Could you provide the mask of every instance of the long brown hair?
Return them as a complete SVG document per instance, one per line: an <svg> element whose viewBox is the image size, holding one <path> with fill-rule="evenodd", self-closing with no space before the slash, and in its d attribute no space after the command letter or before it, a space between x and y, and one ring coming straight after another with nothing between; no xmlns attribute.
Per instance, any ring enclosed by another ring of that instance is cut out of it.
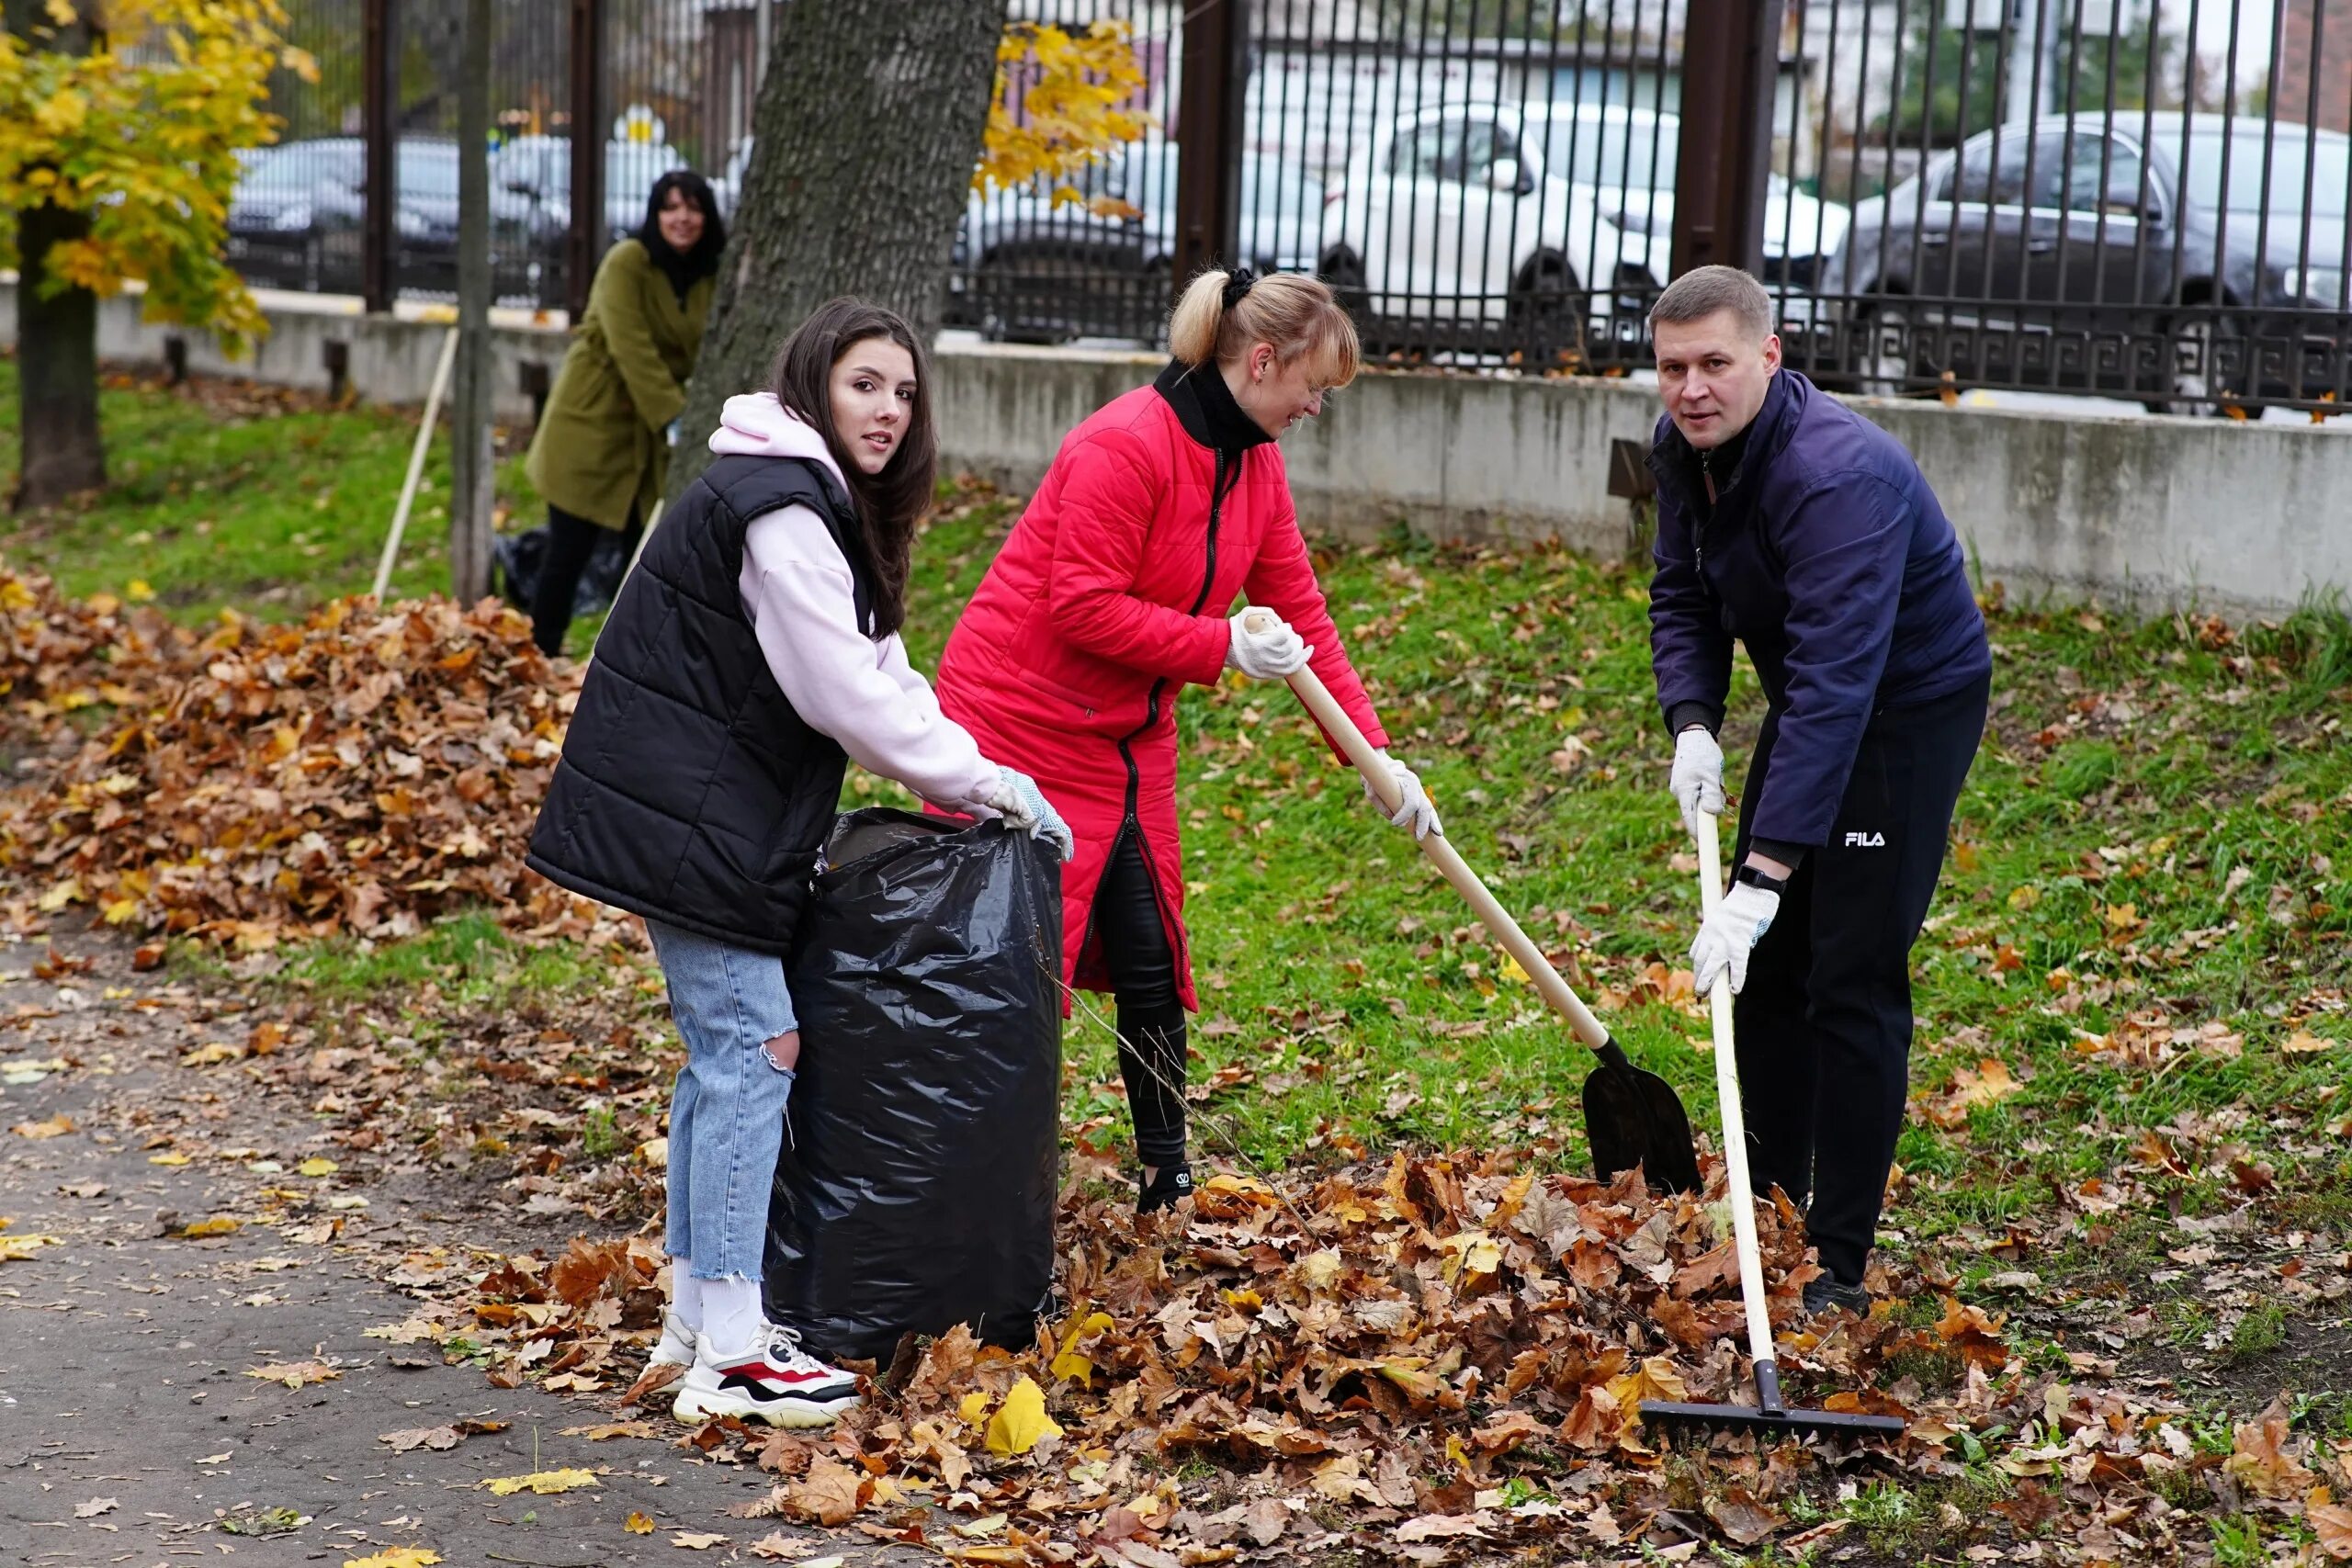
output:
<svg viewBox="0 0 2352 1568"><path fill-rule="evenodd" d="M820 433L847 483L862 525L860 532L874 585L876 628L883 636L898 631L903 623L912 540L933 499L937 465L937 445L930 396L932 370L926 351L910 325L896 311L843 296L820 306L788 336L778 352L770 378L771 389L781 404ZM858 467L836 429L831 405L830 376L835 366L856 344L884 338L907 350L915 366L916 389L911 413L888 464L876 475L867 476Z"/></svg>

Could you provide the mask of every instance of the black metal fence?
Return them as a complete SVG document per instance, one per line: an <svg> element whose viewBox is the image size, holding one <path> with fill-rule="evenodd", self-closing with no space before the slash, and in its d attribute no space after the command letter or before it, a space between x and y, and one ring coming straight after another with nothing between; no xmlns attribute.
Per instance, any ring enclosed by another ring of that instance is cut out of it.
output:
<svg viewBox="0 0 2352 1568"><path fill-rule="evenodd" d="M1159 339L1176 278L1209 258L1322 272L1343 290L1378 356L1550 372L1629 370L1645 362L1645 312L1676 271L1712 258L1752 265L1775 293L1788 360L1833 385L1889 394L1984 386L2101 393L2185 411L2329 406L2345 384L2352 317L2344 270L2352 185L2352 0L1013 0L1014 21L1125 25L1154 127L1078 179L1075 203L1039 185L974 193L957 233L948 321L1014 340ZM732 204L769 29L784 0L503 0L494 61L496 271L503 297L557 306L577 299L603 247L641 220L643 193L664 168L700 167ZM454 276L456 0L291 0L294 38L322 62L318 84L278 83L288 143L256 156L232 222L241 263L256 280L306 288L440 293ZM370 130L398 198L369 228ZM368 83L381 72L383 116L370 117Z"/></svg>
<svg viewBox="0 0 2352 1568"><path fill-rule="evenodd" d="M501 301L560 308L577 303L602 250L641 225L647 191L663 171L695 166L719 183L741 172L736 154L748 135L761 51L777 0L499 0L491 65L495 143L492 152L492 267ZM278 144L252 156L231 214L232 260L256 285L368 294L379 307L394 296L451 297L455 291L457 187L456 91L462 47L462 0L288 0L288 39L319 62L315 83L283 71L272 79L271 107L287 121ZM378 155L390 164L388 210L370 226L370 171Z"/></svg>
<svg viewBox="0 0 2352 1568"><path fill-rule="evenodd" d="M1846 208L1847 231L1827 273L1815 280L1795 360L1867 391L1976 385L2106 393L2186 413L2278 404L2321 409L2346 389L2347 329L2344 265L2352 184L2352 3L2295 0L2256 6L2191 0L1808 0L1789 30L1804 83L1781 119L1774 165Z"/></svg>

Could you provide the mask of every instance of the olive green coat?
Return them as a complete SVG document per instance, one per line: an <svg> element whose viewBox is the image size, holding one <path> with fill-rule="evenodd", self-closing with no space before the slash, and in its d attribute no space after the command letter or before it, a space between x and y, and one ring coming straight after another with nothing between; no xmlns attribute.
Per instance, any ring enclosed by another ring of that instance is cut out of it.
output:
<svg viewBox="0 0 2352 1568"><path fill-rule="evenodd" d="M716 281L706 277L690 286L684 305L639 241L630 238L612 247L596 271L589 301L552 389L528 453L526 470L540 496L554 506L612 529L626 527L633 509L649 526L657 517L670 455L665 430L685 407L684 388L703 335Z"/></svg>

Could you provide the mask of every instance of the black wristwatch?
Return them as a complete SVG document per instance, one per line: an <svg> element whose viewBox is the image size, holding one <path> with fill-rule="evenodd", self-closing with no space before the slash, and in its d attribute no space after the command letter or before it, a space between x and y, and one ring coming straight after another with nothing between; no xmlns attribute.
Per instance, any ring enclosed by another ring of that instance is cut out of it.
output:
<svg viewBox="0 0 2352 1568"><path fill-rule="evenodd" d="M1785 892L1787 878L1776 877L1751 863L1744 863L1735 870L1734 884L1755 886L1778 896Z"/></svg>

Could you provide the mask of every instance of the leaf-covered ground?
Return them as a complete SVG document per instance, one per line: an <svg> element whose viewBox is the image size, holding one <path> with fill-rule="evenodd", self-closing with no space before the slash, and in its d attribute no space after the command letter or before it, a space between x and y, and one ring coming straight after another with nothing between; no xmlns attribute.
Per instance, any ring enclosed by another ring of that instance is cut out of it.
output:
<svg viewBox="0 0 2352 1568"><path fill-rule="evenodd" d="M1721 1282L1662 1292L1697 1314L1691 1344L1625 1270L1688 1264L1713 1242L1707 1216L1645 1207L1530 1231L1527 1193L1583 1211L1579 1051L1405 840L1374 818L1279 688L1229 686L1186 696L1186 875L1205 1009L1194 1035L1198 1152L1231 1179L1189 1235L1146 1237L1147 1280L1119 1286L1118 1255L1136 1247L1114 1206L1125 1134L1106 1027L1081 1015L1068 1035L1074 1316L1033 1362L922 1368L856 1447L698 1438L786 1472L786 1511L837 1515L845 1474L863 1522L904 1534L902 1493L940 1504L925 1539L986 1560L1212 1561L1227 1550L1480 1557L1545 1541L1562 1558L1773 1541L1798 1554L2225 1562L2352 1552L2343 1456L2352 1446L2352 761L2340 728L2352 694L2352 624L2321 609L2256 625L1995 604L1995 722L1962 803L1942 897L1917 953L1916 1096L1883 1233L1880 1313L1798 1348L1816 1397L1841 1386L1920 1415L1909 1447L1832 1467L1733 1455L1658 1457L1638 1432L1596 1427L1591 1406L1637 1368L1715 1389L1736 1374L1706 1331ZM508 1377L609 1396L632 1377L652 1295L647 1253L608 1245L659 1208L649 1180L672 1044L652 974L628 941L518 940L513 921L465 914L398 943L345 936L242 956L183 945L173 964L213 985L252 990L282 1032L191 1072L298 1091L356 1158L477 1173L591 1231L570 1300L542 1265L431 1270L426 1323ZM1394 735L1434 788L1453 840L1636 1051L1712 1125L1711 1062L1680 956L1695 918L1692 859L1661 790L1668 752L1649 696L1641 576L1550 552L1444 552L1400 539L1326 556L1333 609ZM927 662L1011 519L1010 502L962 493L920 547L916 651ZM187 492L211 462L205 402L122 391L180 464L153 481ZM1368 1298L1420 1297L1384 1346L1301 1330L1302 1314ZM1021 1456L990 1452L987 1432L1023 1374L1065 1435ZM1534 1328L1499 1360L1468 1325L1507 1303L1570 1314L1592 1345ZM1455 1171L1460 1191L1406 1214L1378 1198L1396 1172ZM1223 1400L1212 1441L1175 1440L1163 1393ZM1735 779L1759 706L1744 676L1728 739ZM236 600L235 583L197 574L188 604ZM1617 1272L1577 1275L1584 1231ZM1510 1390L1517 1353L1542 1348L1538 1381ZM327 509L372 540L375 509ZM74 718L92 737L116 718L101 702ZM1658 1258L1626 1248L1659 1215ZM71 525L115 528L113 499ZM1313 1435L1255 1441L1251 1420ZM1287 1205L1253 1195L1270 1172ZM1348 1384L1336 1358L1376 1369Z"/></svg>

